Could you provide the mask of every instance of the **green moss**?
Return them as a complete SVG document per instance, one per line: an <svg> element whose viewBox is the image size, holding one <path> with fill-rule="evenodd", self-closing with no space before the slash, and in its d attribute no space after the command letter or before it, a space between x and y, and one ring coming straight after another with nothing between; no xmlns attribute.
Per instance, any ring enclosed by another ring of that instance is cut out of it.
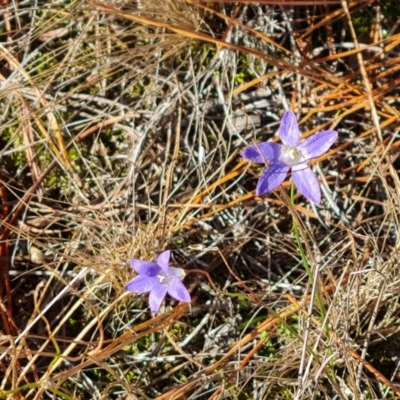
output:
<svg viewBox="0 0 400 400"><path fill-rule="evenodd" d="M374 21L376 17L376 13L374 8L364 7L352 15L352 21L357 34L369 36L373 27ZM386 20L390 20L394 21L400 17L400 2L397 0L389 0L385 1L380 1L380 8L381 12L384 17L383 22L385 23Z"/></svg>
<svg viewBox="0 0 400 400"><path fill-rule="evenodd" d="M374 17L373 13L372 13L365 8L353 14L352 18L352 22L356 31L357 35L368 35L371 29L371 27Z"/></svg>
<svg viewBox="0 0 400 400"><path fill-rule="evenodd" d="M175 56L174 63L174 67L182 71L189 71L193 68L195 73L206 70L211 63L215 55L217 50L215 46L213 45L196 42L193 42L190 47L180 52Z"/></svg>
<svg viewBox="0 0 400 400"><path fill-rule="evenodd" d="M235 83L238 85L248 82L254 79L255 78L255 74L254 73L250 67L250 56L248 55L240 55L238 64L236 72L234 76L235 80Z"/></svg>
<svg viewBox="0 0 400 400"><path fill-rule="evenodd" d="M386 1L381 1L380 7L381 7L382 14L386 17L390 17L392 19L396 19L400 17L400 2L397 0L390 0Z"/></svg>

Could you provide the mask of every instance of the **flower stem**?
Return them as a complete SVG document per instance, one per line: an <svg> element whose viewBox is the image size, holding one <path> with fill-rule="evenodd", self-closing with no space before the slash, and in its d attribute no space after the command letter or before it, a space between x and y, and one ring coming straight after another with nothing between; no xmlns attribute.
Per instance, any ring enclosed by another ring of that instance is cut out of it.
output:
<svg viewBox="0 0 400 400"><path fill-rule="evenodd" d="M318 278L318 276L314 276L312 271L308 263L304 249L301 240L297 223L295 218L293 218L293 230L301 257L303 265L305 269L309 279L310 284L314 288L315 286L315 296L316 300L321 316L321 320L323 325L323 329L325 334L328 339L330 338L330 334L326 319L326 311L318 285L316 281ZM337 383L334 367L333 352L332 346L328 346L328 353L330 357L329 366L331 374L332 382ZM292 183L290 194L290 202L293 209L294 209L294 186ZM308 324L310 323L311 315L310 311L309 319ZM300 371L301 376L303 372L301 366ZM318 270L316 270L316 275L318 274ZM305 339L307 341L307 334ZM306 345L305 349L308 347Z"/></svg>
<svg viewBox="0 0 400 400"><path fill-rule="evenodd" d="M314 277L310 267L307 261L303 246L301 240L299 232L298 226L295 219L293 217L293 230L296 240L299 251L301 256L302 262L308 276L310 284L314 286ZM316 296L317 304L321 314L322 320L325 320L326 313L324 305L319 291L317 286L316 291ZM290 194L290 201L293 208L294 208L294 186L292 183Z"/></svg>

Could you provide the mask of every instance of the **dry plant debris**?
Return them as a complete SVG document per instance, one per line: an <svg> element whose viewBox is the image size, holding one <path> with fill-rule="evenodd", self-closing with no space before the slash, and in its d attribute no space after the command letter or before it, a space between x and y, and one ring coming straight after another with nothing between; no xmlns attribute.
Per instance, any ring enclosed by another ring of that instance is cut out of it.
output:
<svg viewBox="0 0 400 400"><path fill-rule="evenodd" d="M400 323L399 163L400 3L396 0L278 0L250 1L140 0L15 2L2 0L0 10L0 274L0 398L17 399L391 399L400 397L399 351ZM297 194L290 203L291 183L288 179L278 189L259 197L254 190L265 166L249 163L239 155L246 147L264 142L279 142L278 127L286 109L296 112L303 140L320 131L338 131L338 138L328 152L310 162L323 193L318 207ZM125 286L134 276L128 260L154 260L166 249L171 250L171 266L191 272L184 280L191 297L191 304L167 298L156 315L150 313L146 296L126 292Z"/></svg>

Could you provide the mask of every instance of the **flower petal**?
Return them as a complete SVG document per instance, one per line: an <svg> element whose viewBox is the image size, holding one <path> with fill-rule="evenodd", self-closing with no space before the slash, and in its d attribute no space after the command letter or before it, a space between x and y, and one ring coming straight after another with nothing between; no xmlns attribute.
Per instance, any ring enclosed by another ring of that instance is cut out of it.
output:
<svg viewBox="0 0 400 400"><path fill-rule="evenodd" d="M169 263L171 251L169 250L167 250L163 252L157 257L157 263L162 269L165 273L169 275Z"/></svg>
<svg viewBox="0 0 400 400"><path fill-rule="evenodd" d="M336 140L339 132L333 131L322 131L309 137L303 141L298 145L298 148L301 152L304 158L307 160L318 157L327 152L332 145Z"/></svg>
<svg viewBox="0 0 400 400"><path fill-rule="evenodd" d="M150 277L142 275L136 277L135 278L126 284L125 288L126 290L131 292L142 293L148 292L152 290L155 286L159 285L159 279L154 277Z"/></svg>
<svg viewBox="0 0 400 400"><path fill-rule="evenodd" d="M262 195L272 191L273 190L282 183L285 178L290 167L284 164L280 163L275 163L270 166L267 169L261 176L257 185L256 191L257 195Z"/></svg>
<svg viewBox="0 0 400 400"><path fill-rule="evenodd" d="M270 142L262 142L257 144L246 147L241 154L243 158L244 158L253 162L261 163L265 163L267 162L272 163L279 160L280 155L282 146L276 143Z"/></svg>
<svg viewBox="0 0 400 400"><path fill-rule="evenodd" d="M135 259L130 259L132 260L129 260L131 266L135 271L141 275L145 275L151 277L153 277L157 275L161 269L155 262L144 261Z"/></svg>
<svg viewBox="0 0 400 400"><path fill-rule="evenodd" d="M191 300L190 295L187 289L183 283L177 278L173 278L168 288L168 294L175 299L179 301L188 302L192 301Z"/></svg>
<svg viewBox="0 0 400 400"><path fill-rule="evenodd" d="M285 146L295 147L298 145L300 138L300 133L296 116L291 110L285 112L281 122L279 129L279 135L282 141Z"/></svg>
<svg viewBox="0 0 400 400"><path fill-rule="evenodd" d="M292 175L293 181L298 191L310 201L318 205L321 199L321 192L319 184L316 176L309 166L305 163L303 163L292 167Z"/></svg>
<svg viewBox="0 0 400 400"><path fill-rule="evenodd" d="M170 267L169 268L169 276L173 276L179 279L179 280L183 280L186 274L184 270L182 268Z"/></svg>
<svg viewBox="0 0 400 400"><path fill-rule="evenodd" d="M149 297L150 308L152 315L155 315L157 311L158 311L163 300L168 290L168 285L162 284L160 284L156 286L151 290Z"/></svg>

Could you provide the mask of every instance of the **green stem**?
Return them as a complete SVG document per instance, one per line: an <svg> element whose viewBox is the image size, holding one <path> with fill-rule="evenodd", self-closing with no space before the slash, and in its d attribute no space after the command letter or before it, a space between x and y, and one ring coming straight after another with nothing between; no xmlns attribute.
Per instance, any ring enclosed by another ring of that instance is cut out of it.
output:
<svg viewBox="0 0 400 400"><path fill-rule="evenodd" d="M307 261L304 249L301 240L299 232L298 226L295 219L293 217L293 229L299 251L301 256L302 262L304 266L309 279L310 284L313 285L314 283L314 277L312 273L311 269ZM322 320L325 320L326 313L324 305L317 285L316 290L316 296L317 304L321 314ZM290 194L290 199L292 207L294 208L294 186L292 183Z"/></svg>
<svg viewBox="0 0 400 400"><path fill-rule="evenodd" d="M309 279L311 286L314 286L315 279L319 277L314 277L311 269L307 261L306 256L301 240L298 226L294 217L293 220L293 230L301 257L303 264ZM326 318L326 312L325 308L318 285L315 285L316 289L315 291L315 295L317 303L321 316L321 320L323 324L323 329L328 339L330 336L329 327L327 326L325 318ZM332 357L331 358L329 364L331 371L331 375L332 379L335 383L337 382L335 373L334 368L334 361ZM290 201L293 208L294 208L294 186L292 183L290 194ZM328 352L331 357L333 354L333 350L329 345Z"/></svg>

